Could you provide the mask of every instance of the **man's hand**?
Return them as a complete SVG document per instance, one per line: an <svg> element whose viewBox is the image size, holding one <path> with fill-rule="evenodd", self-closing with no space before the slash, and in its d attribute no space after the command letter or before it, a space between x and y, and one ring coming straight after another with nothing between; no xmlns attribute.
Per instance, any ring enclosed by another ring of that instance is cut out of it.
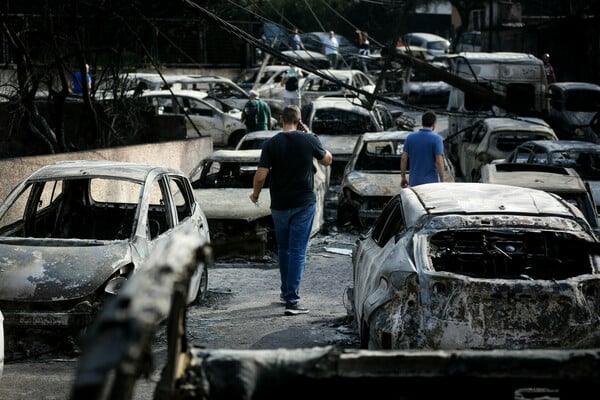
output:
<svg viewBox="0 0 600 400"><path fill-rule="evenodd" d="M404 177L402 178L401 179L401 187L404 188L408 187L408 180Z"/></svg>
<svg viewBox="0 0 600 400"><path fill-rule="evenodd" d="M309 129L307 125L305 124L300 120L297 124L297 128L295 128L299 131L305 132L309 132Z"/></svg>

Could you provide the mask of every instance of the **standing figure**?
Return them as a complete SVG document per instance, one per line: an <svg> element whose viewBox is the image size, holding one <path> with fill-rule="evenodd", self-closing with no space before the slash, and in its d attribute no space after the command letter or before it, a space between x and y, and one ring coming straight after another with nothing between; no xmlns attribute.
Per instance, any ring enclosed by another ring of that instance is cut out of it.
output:
<svg viewBox="0 0 600 400"><path fill-rule="evenodd" d="M270 183L271 212L274 224L281 281L280 299L285 302L285 315L292 315L308 313L308 309L299 305L300 297L299 293L301 280L304 272L308 247L317 202L313 187L314 183L313 158L317 159L320 164L327 166L332 164L332 154L324 149L318 137L308 131L306 125L302 123L300 109L293 104L284 108L281 118L283 130L263 144L260 160L253 181L253 193L249 196L252 202L257 203L268 174Z"/></svg>
<svg viewBox="0 0 600 400"><path fill-rule="evenodd" d="M302 76L302 72L298 68L291 64L290 64L288 70L283 74L281 82L281 86L285 86L284 101L284 107L293 104L298 105L296 106L301 107L301 97L299 87L299 80Z"/></svg>
<svg viewBox="0 0 600 400"><path fill-rule="evenodd" d="M328 36L324 41L323 50L324 53L328 59L330 63L330 67L334 69L338 69L338 54L339 44L337 39L334 35L334 31L329 31Z"/></svg>
<svg viewBox="0 0 600 400"><path fill-rule="evenodd" d="M78 95L83 95L82 82L83 84L82 71L77 71L72 75L71 88L71 93ZM89 65L85 64L86 83L87 83L88 94L91 93L92 83L92 79L89 73Z"/></svg>
<svg viewBox="0 0 600 400"><path fill-rule="evenodd" d="M415 186L428 183L440 182L444 180L444 176L443 151L444 151L442 138L434 131L437 117L433 111L427 111L422 116L422 128L416 132L409 134L406 139L401 157L401 186L404 188L409 186ZM409 180L406 179L406 172L409 165Z"/></svg>
<svg viewBox="0 0 600 400"><path fill-rule="evenodd" d="M551 63L550 62L550 56L548 53L544 53L542 59L544 64L544 68L547 80L547 83L551 83L556 82L556 77L554 69Z"/></svg>
<svg viewBox="0 0 600 400"><path fill-rule="evenodd" d="M366 31L362 31L357 29L356 32L358 34L359 44L359 49L358 53L361 55L370 55L370 45L369 36L367 32Z"/></svg>
<svg viewBox="0 0 600 400"><path fill-rule="evenodd" d="M249 99L246 103L242 112L242 121L246 126L246 132L248 132L271 129L271 118L272 116L270 106L259 98L259 93L254 90L250 90L249 94Z"/></svg>
<svg viewBox="0 0 600 400"><path fill-rule="evenodd" d="M294 27L292 31L292 44L291 49L294 50L304 50L305 48L303 43L299 35L298 27Z"/></svg>

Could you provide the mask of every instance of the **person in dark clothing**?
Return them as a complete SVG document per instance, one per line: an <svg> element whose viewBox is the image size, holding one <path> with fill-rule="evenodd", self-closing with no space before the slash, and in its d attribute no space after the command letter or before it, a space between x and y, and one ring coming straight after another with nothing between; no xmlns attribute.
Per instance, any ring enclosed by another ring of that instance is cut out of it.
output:
<svg viewBox="0 0 600 400"><path fill-rule="evenodd" d="M555 73L554 68L550 62L550 54L546 53L542 55L542 59L544 64L544 68L547 79L547 83L552 83L556 82L556 77Z"/></svg>
<svg viewBox="0 0 600 400"><path fill-rule="evenodd" d="M299 289L305 267L306 257L316 206L316 196L313 190L314 182L313 157L326 167L332 163L332 155L328 150L324 149L318 137L308 131L306 125L302 123L300 108L294 104L284 108L281 118L283 130L263 144L260 160L253 181L253 193L249 196L252 202L257 203L268 174L270 181L271 212L274 224L278 253L281 282L281 300L286 302L285 315L293 315L307 313L309 309L299 306Z"/></svg>
<svg viewBox="0 0 600 400"><path fill-rule="evenodd" d="M91 76L89 72L89 65L85 63L85 73L78 71L73 74L72 79L70 84L72 93L78 95L83 95L83 85L87 85L88 94L91 93L92 85L92 80Z"/></svg>
<svg viewBox="0 0 600 400"><path fill-rule="evenodd" d="M244 122L246 126L246 132L249 132L261 130L269 130L272 128L271 123L271 119L272 115L270 107L267 103L259 98L259 93L254 90L250 90L248 94L249 98L248 102L246 103L242 112L242 122Z"/></svg>

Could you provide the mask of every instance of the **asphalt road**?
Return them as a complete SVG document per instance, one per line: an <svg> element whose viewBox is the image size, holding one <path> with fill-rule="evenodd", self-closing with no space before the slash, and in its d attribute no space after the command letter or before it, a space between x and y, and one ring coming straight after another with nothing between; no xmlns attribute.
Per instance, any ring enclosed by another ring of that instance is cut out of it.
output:
<svg viewBox="0 0 600 400"><path fill-rule="evenodd" d="M209 271L209 291L205 303L188 308L186 335L190 344L210 349L253 349L306 348L333 344L345 348L358 348L358 340L345 305L345 289L352 281L351 248L357 237L357 232L332 233L328 234L318 234L311 242L305 274L301 288L302 303L311 310L308 314L293 316L284 316L284 306L279 300L279 271L273 259L268 257L256 260L236 259L217 262ZM54 350L46 345L33 343L28 346L29 354L21 353L11 356L13 360L6 362L3 376L0 380L0 400L61 400L68 399L77 368L78 354L64 350L71 348L63 336L55 339L65 345L62 350ZM166 336L162 330L156 337L152 349L155 367L151 376L138 380L133 399L138 400L148 400L153 398L155 384L159 381L166 354Z"/></svg>

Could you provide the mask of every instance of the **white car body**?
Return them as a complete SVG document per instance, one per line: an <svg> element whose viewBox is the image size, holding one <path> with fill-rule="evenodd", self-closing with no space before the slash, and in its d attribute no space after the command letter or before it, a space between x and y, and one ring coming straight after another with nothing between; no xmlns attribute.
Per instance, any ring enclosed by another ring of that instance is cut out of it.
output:
<svg viewBox="0 0 600 400"><path fill-rule="evenodd" d="M331 78L330 79L324 78L316 74L309 74L301 85L300 88L302 105L307 105L320 96L353 96L364 97L348 88L339 84L338 82L348 85L366 92L373 93L376 85L373 79L360 70L322 69L317 72Z"/></svg>
<svg viewBox="0 0 600 400"><path fill-rule="evenodd" d="M141 92L140 97L146 99L149 105L155 107L157 114L187 114L186 120L187 138L202 136L211 136L215 145L220 146L235 145L239 139L245 134L246 126L241 120L241 110L235 109L226 112L207 101L208 93L194 90L152 90Z"/></svg>

